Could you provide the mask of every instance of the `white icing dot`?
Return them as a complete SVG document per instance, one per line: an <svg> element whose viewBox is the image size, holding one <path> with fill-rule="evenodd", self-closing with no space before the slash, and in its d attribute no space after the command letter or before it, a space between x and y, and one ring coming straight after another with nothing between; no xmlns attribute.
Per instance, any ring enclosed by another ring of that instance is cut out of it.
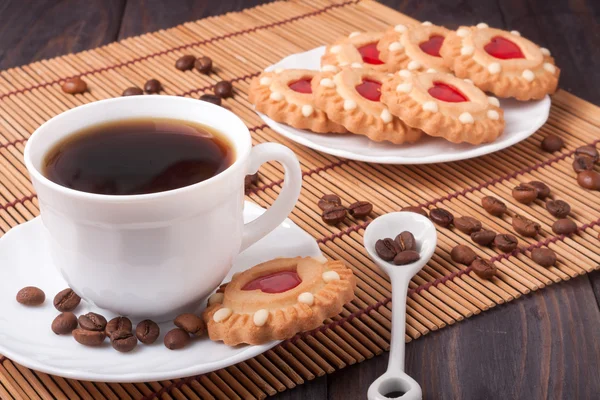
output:
<svg viewBox="0 0 600 400"><path fill-rule="evenodd" d="M488 69L489 73L494 74L500 73L501 69L501 65L497 62L495 62L488 65Z"/></svg>
<svg viewBox="0 0 600 400"><path fill-rule="evenodd" d="M474 52L474 47L472 46L466 45L461 48L461 55L472 55Z"/></svg>
<svg viewBox="0 0 600 400"><path fill-rule="evenodd" d="M488 98L489 105L490 104L496 107L500 107L500 103L498 99L496 97L490 96Z"/></svg>
<svg viewBox="0 0 600 400"><path fill-rule="evenodd" d="M353 32L349 34L349 38L353 38L360 35L362 33L358 32Z"/></svg>
<svg viewBox="0 0 600 400"><path fill-rule="evenodd" d="M297 300L301 303L306 304L311 307L314 303L314 296L312 293L308 292L304 292L299 295Z"/></svg>
<svg viewBox="0 0 600 400"><path fill-rule="evenodd" d="M388 46L388 50L391 51L398 51L402 49L403 49L403 45L399 42L393 42Z"/></svg>
<svg viewBox="0 0 600 400"><path fill-rule="evenodd" d="M216 311L213 315L213 320L218 323L224 321L229 318L232 314L232 310L229 308L224 307Z"/></svg>
<svg viewBox="0 0 600 400"><path fill-rule="evenodd" d="M483 23L479 23L475 26L479 29L482 29L489 28L489 25L485 23L481 22Z"/></svg>
<svg viewBox="0 0 600 400"><path fill-rule="evenodd" d="M544 70L545 70L550 73L553 74L556 72L556 67L552 64L548 63L544 63L543 66Z"/></svg>
<svg viewBox="0 0 600 400"><path fill-rule="evenodd" d="M431 26L433 25L430 21L426 21L421 24L424 26Z"/></svg>
<svg viewBox="0 0 600 400"><path fill-rule="evenodd" d="M531 70L527 69L522 72L522 77L529 82L531 82L535 79L535 75Z"/></svg>
<svg viewBox="0 0 600 400"><path fill-rule="evenodd" d="M391 122L393 118L389 110L385 109L381 112L380 117L384 123L389 123Z"/></svg>
<svg viewBox="0 0 600 400"><path fill-rule="evenodd" d="M301 109L302 114L304 117L308 117L312 115L314 111L314 108L310 105L303 105Z"/></svg>
<svg viewBox="0 0 600 400"><path fill-rule="evenodd" d="M407 65L408 70L415 70L420 68L421 67L421 63L415 60L409 62L408 67Z"/></svg>
<svg viewBox="0 0 600 400"><path fill-rule="evenodd" d="M279 101L283 99L283 95L281 93L277 92L272 92L270 95L270 99L274 100L275 101Z"/></svg>
<svg viewBox="0 0 600 400"><path fill-rule="evenodd" d="M399 24L394 27L394 29L395 31L401 33L406 32L407 28L406 26L402 24Z"/></svg>
<svg viewBox="0 0 600 400"><path fill-rule="evenodd" d="M474 119L473 117L470 113L466 112L464 112L458 118L461 123L466 124L472 124L474 123Z"/></svg>
<svg viewBox="0 0 600 400"><path fill-rule="evenodd" d="M437 112L438 110L438 106L436 102L434 101L426 101L428 102L423 103L422 107L424 111Z"/></svg>
<svg viewBox="0 0 600 400"><path fill-rule="evenodd" d="M224 294L222 293L215 293L211 295L208 300L208 304L209 306L215 304L220 304L222 303L224 298Z"/></svg>
<svg viewBox="0 0 600 400"><path fill-rule="evenodd" d="M322 71L327 72L337 72L338 70L338 68L336 66L332 65L324 65L321 69Z"/></svg>
<svg viewBox="0 0 600 400"><path fill-rule="evenodd" d="M351 64L351 68L363 68L363 64L361 63L355 62Z"/></svg>
<svg viewBox="0 0 600 400"><path fill-rule="evenodd" d="M407 83L402 83L397 86L396 89L397 92L408 93L410 93L412 90L413 86L411 83L405 82Z"/></svg>
<svg viewBox="0 0 600 400"><path fill-rule="evenodd" d="M283 68L278 68L273 71L277 74L278 74L282 73L284 70Z"/></svg>
<svg viewBox="0 0 600 400"><path fill-rule="evenodd" d="M430 73L435 73L439 72L437 70L433 68L430 68L425 72Z"/></svg>
<svg viewBox="0 0 600 400"><path fill-rule="evenodd" d="M545 56L550 56L551 54L549 50L547 48L541 47L540 49L541 53Z"/></svg>
<svg viewBox="0 0 600 400"><path fill-rule="evenodd" d="M259 309L254 313L253 317L253 321L255 325L256 326L261 327L265 325L267 321L269 316L269 312L267 310L263 309Z"/></svg>
<svg viewBox="0 0 600 400"><path fill-rule="evenodd" d="M462 37L462 38L466 37L470 35L470 30L467 28L459 28L456 32L457 36Z"/></svg>
<svg viewBox="0 0 600 400"><path fill-rule="evenodd" d="M467 78L463 79L464 81L465 82L472 84L473 84L473 81Z"/></svg>
<svg viewBox="0 0 600 400"><path fill-rule="evenodd" d="M334 81L332 79L328 78L324 78L320 81L320 85L326 87L330 88L334 88L336 86Z"/></svg>
<svg viewBox="0 0 600 400"><path fill-rule="evenodd" d="M260 85L265 86L270 85L272 81L273 80L269 77L261 77L259 83L260 81Z"/></svg>
<svg viewBox="0 0 600 400"><path fill-rule="evenodd" d="M511 33L511 34L515 36L521 36L520 32L515 30L513 30L509 32Z"/></svg>
<svg viewBox="0 0 600 400"><path fill-rule="evenodd" d="M340 278L339 274L335 271L327 271L322 274L322 279L327 283L338 280L340 280Z"/></svg>
<svg viewBox="0 0 600 400"><path fill-rule="evenodd" d="M335 45L331 47L330 50L331 53L336 54L340 52L341 48L341 46L337 45Z"/></svg>
<svg viewBox="0 0 600 400"><path fill-rule="evenodd" d="M495 110L488 110L487 113L487 117L492 120L498 120L499 118L499 113Z"/></svg>
<svg viewBox="0 0 600 400"><path fill-rule="evenodd" d="M346 101L345 99L343 106L344 110L349 111L354 109L357 107L357 103L355 101L348 99Z"/></svg>
<svg viewBox="0 0 600 400"><path fill-rule="evenodd" d="M412 73L409 71L405 69L398 71L398 75L404 78L408 78L412 76Z"/></svg>

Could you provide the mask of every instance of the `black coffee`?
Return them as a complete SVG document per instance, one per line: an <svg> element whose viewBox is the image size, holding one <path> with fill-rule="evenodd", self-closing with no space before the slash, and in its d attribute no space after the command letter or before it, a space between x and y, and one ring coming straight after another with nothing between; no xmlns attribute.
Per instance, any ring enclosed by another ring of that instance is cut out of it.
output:
<svg viewBox="0 0 600 400"><path fill-rule="evenodd" d="M93 126L77 132L58 143L47 153L43 166L43 174L53 182L78 191L110 195L129 195L155 193L180 188L206 180L225 170L233 163L235 157L233 147L218 133L202 125L183 121L168 119L127 119Z"/></svg>

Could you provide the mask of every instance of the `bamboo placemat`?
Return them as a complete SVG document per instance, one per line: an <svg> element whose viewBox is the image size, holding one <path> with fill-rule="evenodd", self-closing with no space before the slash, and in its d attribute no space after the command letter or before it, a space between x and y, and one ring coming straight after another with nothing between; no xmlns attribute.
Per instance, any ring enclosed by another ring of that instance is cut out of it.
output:
<svg viewBox="0 0 600 400"><path fill-rule="evenodd" d="M316 202L323 193L338 193L346 204L363 199L374 203L374 217L410 205L441 206L456 214L478 217L486 227L501 232L513 232L509 217L493 218L480 207L480 199L488 194L502 198L512 210L541 223L542 232L537 239L520 238L521 248L510 254L500 254L494 249L474 247L480 256L492 259L499 269L498 279L483 281L467 268L453 263L448 253L455 244L472 244L467 236L455 229L438 229L439 245L430 263L411 282L407 312L406 341L410 341L551 284L577 277L600 267L600 193L587 191L577 185L571 165L574 149L585 144L597 144L600 133L600 113L598 108L561 90L554 96L549 122L529 139L501 152L471 160L436 165L406 166L377 165L346 160L307 149L275 134L256 116L246 98L250 80L264 68L287 55L320 46L352 31L381 30L392 24L414 22L410 18L369 0L330 2L314 0L273 3L238 13L204 19L98 48L0 72L0 228L3 232L38 215L38 203L22 160L26 140L39 125L58 113L84 103L117 96L128 86L142 87L146 79L157 78L163 83L165 94L197 97L222 79L232 81L237 93L224 104L246 121L256 143L277 141L296 151L303 168L303 192L291 219L316 238L322 251L330 258L343 259L354 271L359 281L354 301L320 329L300 335L251 360L209 374L177 380L131 384L95 383L65 379L30 370L0 355L0 398L110 398L213 399L262 398L382 353L389 348L391 321L390 285L385 275L370 261L362 245L362 236L368 221L348 221L338 228L323 224ZM528 207L515 202L510 193L515 184L537 179L549 183L555 196L569 202L579 231L569 237L553 235L551 226L554 221L539 201ZM247 193L249 199L264 207L271 205L280 190L282 171L279 165L269 164L261 168L261 183ZM218 69L209 76L175 70L174 61L185 53L210 55ZM558 253L558 266L547 269L537 265L529 257L531 249L547 245ZM63 94L59 85L70 76L83 76L91 91L75 96ZM558 134L567 144L561 153L541 153L539 143L547 134Z"/></svg>

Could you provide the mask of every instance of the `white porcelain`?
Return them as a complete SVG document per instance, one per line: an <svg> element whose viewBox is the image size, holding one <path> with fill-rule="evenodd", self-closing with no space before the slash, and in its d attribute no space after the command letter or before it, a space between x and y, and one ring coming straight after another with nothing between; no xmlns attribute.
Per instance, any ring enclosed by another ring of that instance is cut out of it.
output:
<svg viewBox="0 0 600 400"><path fill-rule="evenodd" d="M161 335L155 344L148 346L140 343L132 353L120 353L112 349L108 340L100 348L92 348L79 345L70 335L57 336L50 329L51 322L58 313L52 305L53 296L68 285L53 266L41 219L37 218L13 229L0 239L0 300L0 353L29 368L55 375L76 379L112 382L139 382L178 378L205 373L232 365L260 354L277 344L276 341L258 346L242 346L232 347L204 338L192 342L190 346L178 351L168 350L163 344L164 334L174 327L171 321L160 324ZM237 256L226 278L228 282L233 273L242 271L261 262L277 257L311 256L320 257L321 253L314 238L287 219L273 231ZM18 290L27 285L39 286L46 292L46 301L41 307L26 307L16 302L15 297ZM98 308L83 301L75 311L78 315L92 311L100 313L111 319L115 314ZM265 211L254 204L247 202L244 209L244 220L248 221L256 218Z"/></svg>
<svg viewBox="0 0 600 400"><path fill-rule="evenodd" d="M196 304L222 281L237 254L279 225L293 209L301 188L301 172L299 163L293 152L282 145L269 143L252 147L248 129L236 115L224 108L200 100L171 96L133 96L99 101L69 110L51 119L38 128L27 142L24 158L38 196L43 224L46 228L55 265L68 283L80 296L102 308L127 316L166 318ZM234 163L220 174L205 181L179 189L152 194L123 196L100 195L76 191L51 182L40 173L44 156L53 145L73 132L91 125L116 120L142 117L171 118L201 123L214 128L232 142L236 155ZM266 161L278 161L285 166L285 182L280 196L263 217L249 224L243 225L244 176L255 172Z"/></svg>
<svg viewBox="0 0 600 400"><path fill-rule="evenodd" d="M513 99L500 99L500 105L504 111L506 126L504 133L492 143L475 146L467 144L453 144L441 138L425 137L415 144L398 145L374 142L362 135L346 134L317 134L309 131L296 129L276 122L259 112L260 117L276 132L287 138L310 148L340 157L354 160L385 164L415 164L438 163L461 160L480 156L498 151L513 145L529 137L543 125L548 118L551 102L548 95L544 99L537 101L520 102ZM297 68L318 70L321 56L324 52L324 46L309 51L289 56L267 69L284 68Z"/></svg>
<svg viewBox="0 0 600 400"><path fill-rule="evenodd" d="M406 393L399 397L392 397L407 400L422 400L422 391L418 383L404 372L405 345L406 303L409 281L431 258L435 250L437 242L437 235L435 227L429 219L421 215L410 212L396 212L383 215L372 221L365 230L364 237L364 245L369 255L376 264L390 276L392 287L392 337L387 371L370 385L368 392L368 400L383 400L390 399L386 394L399 391ZM375 249L375 243L382 238L395 238L400 232L406 230L413 234L417 243L417 250L420 254L420 259L412 264L397 266L380 258Z"/></svg>

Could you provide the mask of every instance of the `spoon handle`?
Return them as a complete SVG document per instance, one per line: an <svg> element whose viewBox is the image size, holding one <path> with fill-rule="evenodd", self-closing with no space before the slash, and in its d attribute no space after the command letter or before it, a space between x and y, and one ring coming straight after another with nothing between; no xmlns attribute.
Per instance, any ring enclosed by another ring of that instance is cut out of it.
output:
<svg viewBox="0 0 600 400"><path fill-rule="evenodd" d="M388 366L388 372L404 371L405 355L405 339L406 317L406 306L408 286L411 278L402 273L391 273L390 277L392 285L392 337L390 347L390 352Z"/></svg>

